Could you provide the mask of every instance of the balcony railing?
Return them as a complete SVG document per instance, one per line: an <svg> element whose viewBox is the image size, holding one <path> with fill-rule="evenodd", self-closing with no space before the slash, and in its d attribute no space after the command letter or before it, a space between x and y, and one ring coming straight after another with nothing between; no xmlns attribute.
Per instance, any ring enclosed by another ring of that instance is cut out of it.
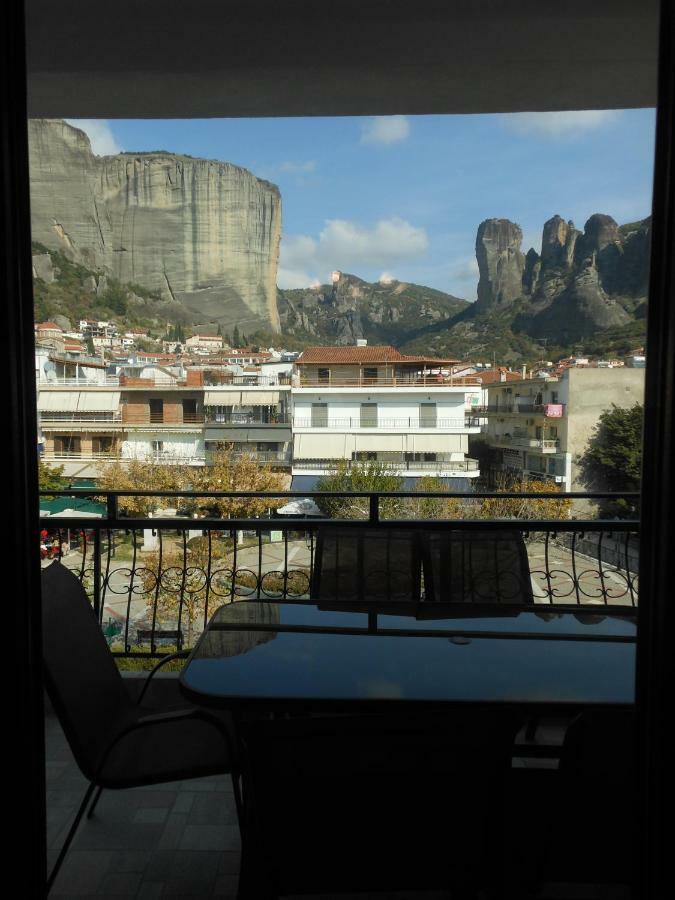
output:
<svg viewBox="0 0 675 900"><path fill-rule="evenodd" d="M472 377L458 377L426 374L412 374L369 377L363 376L343 376L336 373L326 377L310 374L300 374L299 387L364 387L387 386L416 387L434 387L469 386L478 387L481 383L480 379Z"/></svg>
<svg viewBox="0 0 675 900"><path fill-rule="evenodd" d="M554 452L559 449L560 445L559 439L545 439L529 437L521 435L489 435L488 439L491 443L500 444L527 449L537 449L544 452Z"/></svg>
<svg viewBox="0 0 675 900"><path fill-rule="evenodd" d="M121 412L108 412L104 411L90 412L75 412L41 411L39 415L41 423L68 424L87 424L91 423L95 424L99 423L106 424L120 424L122 420Z"/></svg>
<svg viewBox="0 0 675 900"><path fill-rule="evenodd" d="M320 470L329 471L334 469L339 465L345 466L349 469L353 466L361 466L369 461L378 463L391 469L393 474L403 471L414 471L418 470L436 473L443 471L464 472L479 472L479 461L474 459L453 460L449 458L443 458L441 454L436 454L436 460L422 460L407 459L403 456L396 458L391 456L374 460L355 460L318 458L300 459L293 459L293 470Z"/></svg>
<svg viewBox="0 0 675 900"><path fill-rule="evenodd" d="M566 405L549 403L543 404L509 403L511 404L491 404L475 407L473 411L483 414L538 414L553 418L559 418L565 415L566 411Z"/></svg>
<svg viewBox="0 0 675 900"><path fill-rule="evenodd" d="M265 375L248 374L238 375L225 374L216 376L205 372L204 381L204 385L209 387L228 386L257 386L266 387L289 386L291 383L291 374Z"/></svg>
<svg viewBox="0 0 675 900"><path fill-rule="evenodd" d="M480 428L480 422L477 416L469 416L450 418L429 418L409 417L387 418L366 418L357 416L338 418L295 418L293 424L295 428L328 428L349 431L357 429L400 430L427 429L452 429L463 430L467 428Z"/></svg>
<svg viewBox="0 0 675 900"><path fill-rule="evenodd" d="M44 390L52 386L98 387L111 386L115 386L119 385L119 376L106 375L105 377L95 379L84 376L53 377L46 379L38 373L37 381L39 390ZM74 364L74 359L68 364Z"/></svg>
<svg viewBox="0 0 675 900"><path fill-rule="evenodd" d="M240 413L222 414L211 412L208 408L205 417L205 424L210 425L257 426L290 425L291 421L290 417L281 413L266 417L259 413Z"/></svg>
<svg viewBox="0 0 675 900"><path fill-rule="evenodd" d="M636 494L452 494L448 492L291 492L269 493L243 492L196 493L79 491L55 493L75 498L105 495L106 515L100 519L42 517L40 527L52 533L39 546L44 565L56 557L76 573L85 586L113 652L121 656L159 656L171 645L192 646L217 607L242 599L296 602L311 597L318 535L332 528L361 529L366 525L415 532L423 545L429 528L470 536L470 532L522 534L527 553L532 604L526 606L547 617L571 609L580 617L634 613L639 598L638 522L564 519L526 520L473 518L486 500L535 500L565 503L622 497L636 499ZM271 518L273 509L301 496L341 504L342 512L357 518ZM490 601L492 607L521 609L513 599L512 571ZM475 587L471 600L464 598L458 608L466 610L466 602L480 603L482 613L491 611ZM141 511L125 516L120 513L130 503L141 503ZM420 594L410 599L423 607L425 600L423 571ZM170 505L180 510L174 515L149 512ZM446 501L452 501L455 518L447 518ZM496 577L499 585L499 563L495 555Z"/></svg>
<svg viewBox="0 0 675 900"><path fill-rule="evenodd" d="M287 466L291 465L291 450L279 451L259 451L257 450L243 451L232 450L229 454L230 458L236 461L247 457L260 464L277 464ZM213 460L214 456L213 452L207 451L206 456L206 464L208 465Z"/></svg>

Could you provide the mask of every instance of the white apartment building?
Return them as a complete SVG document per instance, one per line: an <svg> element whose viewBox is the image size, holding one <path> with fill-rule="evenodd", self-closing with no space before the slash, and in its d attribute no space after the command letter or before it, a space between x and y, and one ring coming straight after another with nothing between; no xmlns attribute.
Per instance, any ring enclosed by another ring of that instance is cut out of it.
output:
<svg viewBox="0 0 675 900"><path fill-rule="evenodd" d="M479 475L478 462L467 458L469 434L480 432L479 424L467 413L467 392L476 389L476 380L443 375L441 369L454 361L404 355L390 346L367 346L364 341L355 347L315 347L306 349L296 362L296 375L293 380L293 485L309 489L309 479L329 472L338 462L375 461L388 465L395 473L412 479L428 475L456 479L472 479Z"/></svg>
<svg viewBox="0 0 675 900"><path fill-rule="evenodd" d="M490 471L483 474L493 476L498 473L512 474L518 478L553 481L564 491L583 491L586 487L580 482L577 461L587 445L601 414L615 405L624 409L644 401L644 370L631 368L571 367L559 377L539 377L494 383L488 386L488 404L480 411L487 421L483 434L493 451Z"/></svg>

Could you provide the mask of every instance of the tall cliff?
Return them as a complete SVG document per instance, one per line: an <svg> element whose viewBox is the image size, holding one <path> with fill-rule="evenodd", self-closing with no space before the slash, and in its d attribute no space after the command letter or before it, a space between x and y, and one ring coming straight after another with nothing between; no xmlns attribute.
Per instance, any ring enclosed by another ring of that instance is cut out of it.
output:
<svg viewBox="0 0 675 900"><path fill-rule="evenodd" d="M280 330L276 301L276 280L281 228L281 198L277 187L234 165L162 152L95 156L86 134L61 120L30 120L29 125L30 171L33 240L64 253L67 257L90 268L104 271L122 282L139 284L187 307L195 322L214 322L251 329L260 326Z"/></svg>
<svg viewBox="0 0 675 900"><path fill-rule="evenodd" d="M610 216L595 213L586 221L583 233L557 214L543 225L541 255L531 248L524 258L521 252L522 233L519 225L504 219L488 219L479 226L476 244L480 276L476 313L496 313L511 308L514 314L514 330L561 343L626 325L644 312L648 283L650 219L620 227Z"/></svg>

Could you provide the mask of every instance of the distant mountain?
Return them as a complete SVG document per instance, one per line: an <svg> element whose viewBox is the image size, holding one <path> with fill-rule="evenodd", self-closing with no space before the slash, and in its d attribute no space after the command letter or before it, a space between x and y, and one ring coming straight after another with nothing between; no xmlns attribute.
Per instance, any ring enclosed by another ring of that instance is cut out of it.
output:
<svg viewBox="0 0 675 900"><path fill-rule="evenodd" d="M359 338L367 338L370 342L399 345L422 333L429 327L446 328L457 315L471 307L469 302L432 288L395 280L371 283L351 274L337 273L335 283L314 288L277 290L277 304L283 334L301 338L311 343L352 344Z"/></svg>
<svg viewBox="0 0 675 900"><path fill-rule="evenodd" d="M352 275L341 275L334 285L305 290L278 292L278 305L283 332L307 340L349 344L359 337L391 343L407 352L428 352L443 356L517 364L579 352L595 355L616 355L644 343L649 263L650 219L619 226L610 216L595 213L586 223L582 232L556 214L543 225L541 255L533 249L523 254L521 226L506 219L487 219L478 226L475 251L479 269L478 300L472 304L437 290L404 283L370 284Z"/></svg>

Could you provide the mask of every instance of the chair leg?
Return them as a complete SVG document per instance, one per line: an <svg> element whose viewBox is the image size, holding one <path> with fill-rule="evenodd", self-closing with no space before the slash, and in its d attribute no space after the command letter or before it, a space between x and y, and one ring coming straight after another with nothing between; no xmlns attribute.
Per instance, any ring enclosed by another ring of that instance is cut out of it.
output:
<svg viewBox="0 0 675 900"><path fill-rule="evenodd" d="M52 871L48 878L46 888L46 894L48 895L54 883L65 857L71 843L93 792L96 787L95 783L91 782L81 803Z"/></svg>
<svg viewBox="0 0 675 900"><path fill-rule="evenodd" d="M91 818L94 812L96 806L100 798L103 788L102 786L99 786L98 790L88 810L87 815L87 819Z"/></svg>

